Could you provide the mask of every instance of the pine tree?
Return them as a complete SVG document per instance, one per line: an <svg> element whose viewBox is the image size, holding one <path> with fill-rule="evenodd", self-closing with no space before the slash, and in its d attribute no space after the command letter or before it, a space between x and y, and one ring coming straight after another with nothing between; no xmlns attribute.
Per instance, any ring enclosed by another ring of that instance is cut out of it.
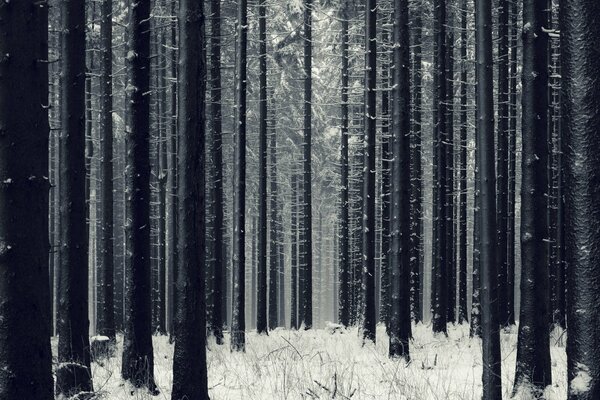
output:
<svg viewBox="0 0 600 400"><path fill-rule="evenodd" d="M49 280L48 193L50 187L47 179L49 126L48 111L48 5L29 0L3 4L0 8L0 34L3 38L0 42L0 50L4 56L0 62L1 77L0 82L0 124L4 133L0 137L0 158L2 162L0 173L0 239L0 303L2 304L0 338L0 399L30 399L53 400L52 354L50 344L51 325Z"/></svg>
<svg viewBox="0 0 600 400"><path fill-rule="evenodd" d="M126 243L128 254L126 261L126 315L121 376L137 387L146 386L151 392L156 393L154 377L154 361L152 340L151 301L150 232L150 132L149 103L150 39L150 3L144 0L131 1L129 28L129 45L127 53L130 126L126 133L128 146L126 183L128 220L126 224Z"/></svg>
<svg viewBox="0 0 600 400"><path fill-rule="evenodd" d="M58 337L58 359L60 366L56 372L56 394L69 397L81 392L92 392L93 386L90 364L88 305L88 239L86 221L87 208L86 204L85 127L86 116L85 109L85 4L81 2L63 1L61 5L62 21L62 46L61 51L63 75L61 90L61 119L62 133L60 142L61 152L60 169L61 173L60 212L61 262L59 284Z"/></svg>
<svg viewBox="0 0 600 400"><path fill-rule="evenodd" d="M171 398L175 400L184 399L208 400L206 353L206 320L204 287L205 271L205 135L206 131L205 98L207 71L205 47L203 4L194 0L179 0L179 42L178 97L179 101L178 114L178 131L180 142L178 186L179 206L179 248L177 284L177 326L175 346L173 358L173 388Z"/></svg>
<svg viewBox="0 0 600 400"><path fill-rule="evenodd" d="M600 291L599 255L600 236L598 231L600 198L597 189L600 176L600 161L598 157L600 118L598 111L598 102L600 98L600 87L598 83L598 69L600 65L600 55L596 44L600 42L600 25L596 22L600 11L600 3L594 0L565 0L561 2L560 23L560 45L562 53L562 96L564 115L564 136L565 234L565 260L567 267L567 319L569 330L567 345L568 400L589 400L600 398L600 365L597 355L599 309L596 296Z"/></svg>

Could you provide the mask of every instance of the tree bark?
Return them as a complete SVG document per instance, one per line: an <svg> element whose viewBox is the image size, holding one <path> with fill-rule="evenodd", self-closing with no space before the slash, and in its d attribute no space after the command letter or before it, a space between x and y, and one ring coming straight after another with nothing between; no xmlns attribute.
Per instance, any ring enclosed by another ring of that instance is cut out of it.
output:
<svg viewBox="0 0 600 400"><path fill-rule="evenodd" d="M128 146L126 183L128 219L126 226L126 243L128 251L126 262L126 314L122 366L121 372L123 379L130 381L136 387L146 387L153 393L157 392L154 377L151 314L150 222L150 204L149 115L150 107L149 103L150 39L150 5L148 1L134 0L130 6L129 48L127 53L130 124L130 129L126 132Z"/></svg>
<svg viewBox="0 0 600 400"><path fill-rule="evenodd" d="M235 170L234 199L233 215L234 213L233 268L231 339L231 351L245 351L245 227L246 163L246 117L247 103L246 98L247 76L247 37L248 33L247 16L247 0L240 0L238 4L238 21L237 32L238 36L237 81L237 132L235 141L237 166ZM260 282L261 274L258 270L258 302L261 302L260 296L262 287ZM257 314L257 329L260 333L262 329L258 326L261 316ZM260 306L257 311L260 315Z"/></svg>
<svg viewBox="0 0 600 400"><path fill-rule="evenodd" d="M0 59L0 124L4 133L0 137L0 182L0 299L2 320L0 324L0 398L53 400L52 356L50 344L51 326L49 279L48 193L50 187L47 179L49 126L48 115L48 6L31 0L3 4L0 8L0 33L3 38L0 42L1 54L11 56Z"/></svg>
<svg viewBox="0 0 600 400"><path fill-rule="evenodd" d="M178 100L178 131L180 142L178 189L180 219L179 224L177 293L177 326L175 346L173 358L173 387L171 399L175 400L185 399L208 400L206 352L205 273L205 135L206 131L205 108L205 96L207 68L206 64L203 4L194 0L180 0L178 17L179 27Z"/></svg>
<svg viewBox="0 0 600 400"><path fill-rule="evenodd" d="M519 333L517 349L517 358L514 393L523 390L542 390L552 382L551 373L549 334L550 319L549 306L548 265L540 260L547 260L547 246L548 230L546 214L547 198L547 133L548 83L547 46L548 36L543 30L546 26L545 10L547 5L535 0L524 1L523 15L524 27L523 33L522 110L522 176L521 205L521 299Z"/></svg>
<svg viewBox="0 0 600 400"><path fill-rule="evenodd" d="M408 6L408 0L394 0L394 28L393 35L395 44L393 54L393 83L392 102L393 122L392 129L393 147L392 180L392 201L391 230L392 234L391 253L391 268L392 304L391 308L389 356L393 358L401 357L409 362L409 341L411 334L410 299L410 201L410 79L409 60L410 48Z"/></svg>
<svg viewBox="0 0 600 400"><path fill-rule="evenodd" d="M364 315L363 316L363 340L376 341L376 327L377 319L375 309L375 242L376 226L375 215L376 131L376 92L377 70L377 43L376 38L377 22L377 0L367 0L366 4L365 39L366 64L365 73L365 132L364 155L363 186L362 258Z"/></svg>
<svg viewBox="0 0 600 400"><path fill-rule="evenodd" d="M600 316L597 297L600 292L600 261L599 254L600 234L598 230L600 197L598 190L600 175L600 160L598 150L600 143L600 114L598 108L600 89L598 78L600 70L600 56L597 45L600 41L600 26L597 22L600 11L600 3L593 0L563 0L561 4L560 22L562 61L562 95L564 115L565 217L565 260L567 267L567 319L569 330L567 341L569 400L589 400L600 398L600 362L598 358L597 345L599 338L598 323Z"/></svg>
<svg viewBox="0 0 600 400"><path fill-rule="evenodd" d="M477 125L477 160L480 210L478 217L480 233L480 251L479 256L482 341L483 365L483 400L502 400L500 340L498 317L496 247L497 236L496 225L496 179L495 175L493 80L492 29L492 16L491 3L487 0L475 0L476 70L477 80L476 93Z"/></svg>
<svg viewBox="0 0 600 400"><path fill-rule="evenodd" d="M61 2L62 26L62 54L61 117L62 136L60 145L62 149L60 170L61 176L60 210L61 228L61 256L58 322L58 360L61 364L56 373L56 395L72 396L80 392L92 392L93 388L90 365L88 305L88 238L86 222L86 164L85 149L86 145L85 130L86 113L85 100L85 4L78 2L65 1Z"/></svg>

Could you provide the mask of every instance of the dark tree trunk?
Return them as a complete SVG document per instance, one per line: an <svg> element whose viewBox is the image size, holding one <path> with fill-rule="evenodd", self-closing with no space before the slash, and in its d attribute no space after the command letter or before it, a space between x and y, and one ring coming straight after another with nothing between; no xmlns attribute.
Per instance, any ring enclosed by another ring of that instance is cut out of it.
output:
<svg viewBox="0 0 600 400"><path fill-rule="evenodd" d="M507 234L508 178L508 137L509 121L508 117L509 107L509 46L508 26L509 20L509 0L499 0L498 6L498 34L499 38L498 45L498 91L497 95L498 103L497 142L496 164L497 182L496 186L497 198L496 202L497 206L497 240L498 248L497 252L498 284L499 320L502 327L509 326L507 293L508 295L507 267L506 263L507 253Z"/></svg>
<svg viewBox="0 0 600 400"><path fill-rule="evenodd" d="M159 107L159 114L158 119L159 123L158 168L159 202L158 200L159 214L158 229L159 233L158 276L158 283L159 295L158 300L159 308L157 317L158 319L158 333L162 335L166 335L166 271L167 237L166 233L167 219L167 182L168 172L167 131L165 119L168 121L166 91L167 84L166 75L167 62L166 53L166 33L160 32L160 36L158 56L160 61L159 66L159 91L158 95Z"/></svg>
<svg viewBox="0 0 600 400"><path fill-rule="evenodd" d="M170 110L171 116L168 143L168 149L169 155L167 165L168 169L167 184L169 192L168 201L168 226L167 230L168 234L167 241L168 245L167 284L169 288L168 307L168 328L171 339L173 339L175 331L176 273L178 263L177 236L178 205L177 188L177 174L178 170L177 165L178 141L177 134L177 60L177 23L175 19L171 24L170 39L171 53L170 51L171 88ZM171 2L171 15L176 15L175 2Z"/></svg>
<svg viewBox="0 0 600 400"><path fill-rule="evenodd" d="M470 333L471 337L482 337L481 314L480 290L481 270L480 256L481 246L481 223L480 219L481 207L481 198L480 193L481 189L480 180L480 170L477 164L478 155L480 146L479 141L479 137L476 133L475 138L475 161L476 159L474 174L474 195L473 226L473 252L472 257L473 261L472 284L472 305L471 310ZM478 120L478 113L476 110L476 120Z"/></svg>
<svg viewBox="0 0 600 400"><path fill-rule="evenodd" d="M173 363L173 389L171 398L175 400L184 399L204 400L209 398L207 384L206 345L205 281L205 134L206 130L205 111L205 96L207 68L206 64L203 4L194 0L179 0L179 33L178 96L180 100L178 110L178 131L180 142L178 186L179 208L179 225L177 291L177 327Z"/></svg>
<svg viewBox="0 0 600 400"><path fill-rule="evenodd" d="M467 0L461 0L460 5L461 32L460 37L460 112L459 167L458 236L458 258L458 323L468 322L467 295L467 167L467 155L468 111L467 56L468 45L467 16Z"/></svg>
<svg viewBox="0 0 600 400"><path fill-rule="evenodd" d="M543 30L546 26L545 4L536 0L528 0L524 2L523 15L524 29L523 36L522 107L523 111L522 124L522 176L521 205L521 305L514 392L521 390L542 390L551 383L551 371L549 333L550 319L549 306L548 265L540 260L546 260L548 231L546 215L547 195L547 146L548 68L547 64L548 36Z"/></svg>
<svg viewBox="0 0 600 400"><path fill-rule="evenodd" d="M224 200L223 187L223 153L221 91L221 0L211 0L211 36L210 40L211 50L211 100L210 109L211 115L212 137L210 152L212 157L212 170L214 174L211 186L211 209L214 228L210 239L213 257L213 296L214 306L212 312L212 332L218 344L223 344L223 305L225 298L223 291L224 278L226 265L225 261L224 240L224 211L223 204Z"/></svg>
<svg viewBox="0 0 600 400"><path fill-rule="evenodd" d="M477 143L478 149L476 162L478 170L479 200L480 207L478 220L481 237L479 244L480 252L479 256L481 315L483 366L483 400L502 400L500 340L498 317L496 247L497 236L496 225L496 194L494 134L493 75L492 34L492 4L487 0L475 0L476 70L477 80L476 95L477 123Z"/></svg>
<svg viewBox="0 0 600 400"><path fill-rule="evenodd" d="M126 224L126 241L128 252L126 263L126 315L121 376L137 387L146 386L152 392L156 392L154 377L151 313L150 225L150 175L149 144L150 137L149 98L150 44L150 5L148 1L135 0L131 3L130 14L129 48L127 56L128 66L128 85L131 89L129 101L130 113L129 129L127 133L127 170L126 181L128 220Z"/></svg>
<svg viewBox="0 0 600 400"><path fill-rule="evenodd" d="M102 4L101 13L100 39L102 52L101 57L100 96L100 132L102 148L102 183L101 192L102 216L101 261L99 269L100 281L99 290L100 304L97 321L97 331L99 335L103 335L114 341L116 337L114 313L114 291L113 216L113 132L112 115L113 109L112 86L112 0L104 0Z"/></svg>
<svg viewBox="0 0 600 400"><path fill-rule="evenodd" d="M277 172L277 145L276 130L272 130L270 140L270 197L269 195L270 203L270 251L269 262L270 266L269 289L269 329L274 329L278 326L282 326L283 321L279 320L279 292L282 287L279 283L280 274L279 261L279 228L278 223L279 219L278 215L279 207L278 201Z"/></svg>
<svg viewBox="0 0 600 400"><path fill-rule="evenodd" d="M61 122L62 132L61 143L62 153L60 169L61 177L60 209L61 229L61 255L58 326L57 332L59 336L58 351L58 361L61 365L56 372L56 394L69 397L81 392L93 391L90 363L88 305L88 239L86 223L86 208L85 123L86 118L85 95L85 4L81 2L64 1L61 8L62 20L62 49Z"/></svg>
<svg viewBox="0 0 600 400"><path fill-rule="evenodd" d="M598 326L600 315L597 297L600 290L599 250L600 246L600 194L597 189L600 178L600 154L598 150L600 143L600 114L598 110L600 95L600 56L597 45L600 41L600 26L597 22L600 14L600 2L593 0L563 0L561 4L560 23L562 59L562 95L564 115L565 185L565 262L568 267L567 316L569 331L567 341L569 400L590 400L600 398L600 363L598 357L597 345L600 340Z"/></svg>
<svg viewBox="0 0 600 400"><path fill-rule="evenodd" d="M411 206L411 242L410 249L411 271L411 290L412 317L415 322L423 322L422 283L423 258L422 237L422 220L423 216L422 199L422 163L421 159L422 145L422 85L423 80L422 71L422 34L423 30L422 19L422 11L417 4L414 10L413 25L413 84L412 93L414 101L413 108L413 125L411 139L411 189L412 193Z"/></svg>
<svg viewBox="0 0 600 400"><path fill-rule="evenodd" d="M446 243L447 281L448 288L447 295L447 322L456 324L457 274L456 255L455 251L456 241L455 223L454 219L455 215L454 170L454 71L454 38L453 27L454 19L451 11L447 20L446 49L446 110L447 114L446 119L446 140L445 144L446 152L446 194L445 198L446 218Z"/></svg>
<svg viewBox="0 0 600 400"><path fill-rule="evenodd" d="M402 357L408 362L410 358L409 353L409 339L411 335L410 296L410 191L410 79L409 60L410 48L408 8L408 0L394 0L394 43L399 44L394 46L393 57L393 81L392 104L393 121L392 130L393 159L392 168L392 203L391 226L392 238L390 259L391 267L392 304L391 308L389 356L393 358Z"/></svg>
<svg viewBox="0 0 600 400"><path fill-rule="evenodd" d="M30 399L53 400L52 355L50 345L50 297L48 273L49 260L48 213L48 169L48 141L49 137L48 104L48 8L46 4L37 5L35 1L20 1L2 5L0 9L1 54L9 55L0 62L0 124L4 132L0 138L0 157L2 164L0 171L0 234L2 244L0 254L0 297L2 319L0 333L0 399Z"/></svg>
<svg viewBox="0 0 600 400"><path fill-rule="evenodd" d="M266 34L266 7L265 0L259 0L259 44L260 48L259 63L260 68L259 83L259 151L258 155L259 161L258 206L259 215L258 226L258 287L257 332L265 335L268 331L267 310L271 308L267 304L267 292L271 289L271 285L267 286L267 166L267 85ZM274 294L269 291L269 299L272 300ZM270 280L269 284L274 283Z"/></svg>
<svg viewBox="0 0 600 400"><path fill-rule="evenodd" d="M303 181L302 189L303 196L301 217L303 221L302 226L303 250L301 254L301 264L303 271L303 285L301 293L302 318L300 322L307 329L312 328L312 239L312 174L311 170L312 146L312 16L313 0L303 0L304 4L304 82L304 132L302 145L303 149Z"/></svg>
<svg viewBox="0 0 600 400"><path fill-rule="evenodd" d="M291 225L290 229L291 237L291 298L290 325L291 329L298 329L299 325L298 324L298 226L297 222L298 218L298 201L297 178L297 174L293 170L291 180Z"/></svg>
<svg viewBox="0 0 600 400"><path fill-rule="evenodd" d="M234 191L233 252L232 301L231 346L232 351L245 351L245 227L246 163L246 115L247 105L246 98L247 76L247 37L248 33L247 16L247 0L239 0L238 7L238 21L237 32L238 36L237 75L237 129L235 141L236 155L236 161ZM266 287L261 287L261 274L259 269L258 274L258 302L261 303L261 292L266 292ZM261 308L259 305L257 319L257 331L262 332L259 325ZM264 323L266 326L266 314Z"/></svg>
<svg viewBox="0 0 600 400"><path fill-rule="evenodd" d="M510 65L509 84L510 120L508 142L508 188L507 201L508 205L507 212L507 257L506 261L507 281L507 300L508 324L515 325L514 289L515 291L515 204L516 196L515 192L516 178L516 147L518 106L517 102L518 64L517 58L518 54L518 23L519 11L518 2L513 1L511 5L510 16Z"/></svg>
<svg viewBox="0 0 600 400"><path fill-rule="evenodd" d="M381 194L381 273L380 271L381 292L379 320L385 323L389 330L389 321L391 298L390 285L390 273L389 262L391 238L390 228L391 224L391 167L393 155L392 152L392 142L390 136L390 127L391 121L389 109L390 103L390 95L389 91L392 85L390 83L390 57L386 55L383 59L381 71L382 75L381 106ZM383 46L390 46L390 40L388 31L384 29L382 36Z"/></svg>
<svg viewBox="0 0 600 400"><path fill-rule="evenodd" d="M446 72L446 0L434 0L434 78L433 91L434 159L434 206L432 293L433 329L434 333L447 333L447 273L448 263L446 251L447 236L446 193L447 181L446 176L447 156L446 143L447 139L446 108L447 95Z"/></svg>
<svg viewBox="0 0 600 400"><path fill-rule="evenodd" d="M343 9L341 16L342 33L341 34L342 72L341 81L342 86L341 101L341 157L340 162L341 166L340 219L339 258L340 256L339 273L339 321L343 326L348 327L350 320L350 252L349 209L350 205L349 200L349 147L348 143L349 127L348 103L349 99L349 33L348 10L348 0L344 0Z"/></svg>
<svg viewBox="0 0 600 400"><path fill-rule="evenodd" d="M257 236L258 232L257 223L257 219L254 215L252 218L252 229L251 250L252 254L251 265L251 305L250 303L251 316L250 320L252 324L256 325L257 295Z"/></svg>
<svg viewBox="0 0 600 400"><path fill-rule="evenodd" d="M377 49L377 0L366 0L365 47L366 54L365 64L365 138L364 149L363 192L362 259L363 280L362 285L364 306L363 325L363 339L375 342L376 338L376 327L377 319L375 309L375 237L376 231L375 208L376 138L376 127L377 117L376 113Z"/></svg>

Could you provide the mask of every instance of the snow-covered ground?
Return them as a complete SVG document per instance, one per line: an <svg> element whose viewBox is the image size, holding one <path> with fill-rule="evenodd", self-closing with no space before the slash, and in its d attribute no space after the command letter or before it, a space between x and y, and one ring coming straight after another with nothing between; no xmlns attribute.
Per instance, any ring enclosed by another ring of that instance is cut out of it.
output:
<svg viewBox="0 0 600 400"><path fill-rule="evenodd" d="M481 341L469 338L469 327L465 325L449 327L449 338L433 336L429 326L419 325L413 328L414 340L411 345L411 363L407 365L402 361L393 361L388 358L388 340L384 327L379 327L377 345L363 345L357 328L332 334L327 330L294 331L279 329L266 336L259 336L254 333L248 333L246 353L231 353L228 345L220 346L210 342L208 353L209 389L212 400L242 399L246 400L291 399L387 399L434 400L438 399L475 400L481 399ZM95 362L92 367L95 389L104 398L113 400L128 399L170 399L172 376L172 358L173 348L166 337L154 337L155 375L161 394L154 398L144 390L134 391L120 380L120 354L100 365ZM545 400L561 400L566 398L566 373L565 336L554 332L551 341L552 349L553 385L546 390ZM504 399L510 397L514 376L517 332L504 332L501 337L503 362L502 371Z"/></svg>

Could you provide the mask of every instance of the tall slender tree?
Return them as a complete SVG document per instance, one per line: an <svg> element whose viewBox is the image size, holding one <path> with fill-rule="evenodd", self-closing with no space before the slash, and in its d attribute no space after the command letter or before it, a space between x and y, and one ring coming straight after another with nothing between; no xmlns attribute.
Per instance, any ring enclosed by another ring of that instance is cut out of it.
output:
<svg viewBox="0 0 600 400"><path fill-rule="evenodd" d="M600 339L597 323L600 319L597 297L600 292L600 234L598 230L600 211L600 195L597 188L600 177L600 154L597 150L600 145L600 115L599 111L600 85L598 79L600 56L597 45L600 41L600 26L597 22L600 11L600 3L593 0L565 0L561 2L560 19L560 43L562 54L562 96L564 115L565 216L565 260L567 267L567 319L569 330L567 344L568 400L592 400L600 397L600 364L596 347Z"/></svg>
<svg viewBox="0 0 600 400"><path fill-rule="evenodd" d="M423 321L422 283L423 257L422 232L423 207L422 202L422 116L423 83L422 60L423 46L422 42L423 38L422 2L415 2L411 18L413 22L413 50L412 54L413 66L413 86L411 92L413 96L413 112L412 119L413 125L411 137L411 188L412 192L411 207L411 243L410 247L411 273L411 298L413 321L418 322Z"/></svg>
<svg viewBox="0 0 600 400"><path fill-rule="evenodd" d="M221 0L211 0L211 34L210 38L211 52L211 100L210 107L212 132L211 153L214 176L211 186L211 207L214 229L212 233L213 237L209 238L213 256L213 295L214 303L211 326L213 335L219 345L223 342L223 322L222 304L225 300L223 290L224 277L226 268L224 246L224 212L223 203L224 199L223 188L223 149L222 126L222 112L221 103L222 99L221 86Z"/></svg>
<svg viewBox="0 0 600 400"><path fill-rule="evenodd" d="M101 12L100 37L102 54L101 61L100 92L100 132L102 148L102 186L101 190L102 216L101 261L99 269L100 277L100 284L97 330L98 334L106 336L112 340L116 340L114 312L114 262L113 239L113 130L112 117L113 104L112 91L112 27L113 9L111 0L103 0Z"/></svg>
<svg viewBox="0 0 600 400"><path fill-rule="evenodd" d="M447 94L446 67L446 0L434 0L434 66L435 64L433 96L434 154L434 216L433 239L432 303L433 319L433 332L438 333L447 333L447 273L448 263L446 251L447 231L446 198L447 194L446 163L447 154L446 145L447 140L446 121L447 116L446 107Z"/></svg>
<svg viewBox="0 0 600 400"><path fill-rule="evenodd" d="M245 222L246 168L246 120L247 100L246 96L247 78L247 37L248 33L247 16L247 0L238 1L237 42L238 47L237 64L237 129L235 143L237 164L235 169L234 200L233 215L234 213L233 269L231 338L231 350L236 351L245 351ZM258 295L260 296L261 285L259 280L258 287ZM258 323L261 317L257 315L257 330L260 330ZM258 274L260 280L260 270Z"/></svg>
<svg viewBox="0 0 600 400"><path fill-rule="evenodd" d="M393 55L393 81L392 104L393 119L392 132L393 137L392 196L392 222L391 273L392 299L390 326L390 338L389 353L390 357L401 357L409 362L409 340L411 335L410 328L411 321L410 314L410 255L409 251L410 243L410 92L410 79L409 60L410 48L408 8L408 0L394 0L394 26L393 35L395 44Z"/></svg>
<svg viewBox="0 0 600 400"><path fill-rule="evenodd" d="M291 224L290 228L291 238L291 280L290 319L290 327L297 330L299 326L298 321L298 222L298 208L297 177L296 173L292 171L291 182Z"/></svg>
<svg viewBox="0 0 600 400"><path fill-rule="evenodd" d="M377 319L375 309L375 236L376 232L375 209L375 184L376 162L376 125L377 119L376 110L377 52L377 0L367 0L366 4L365 23L365 123L364 163L363 176L363 190L362 259L362 263L364 314L362 319L363 325L363 339L375 342L376 338L376 327Z"/></svg>
<svg viewBox="0 0 600 400"><path fill-rule="evenodd" d="M270 226L269 273L269 329L274 329L279 326L284 322L280 320L279 292L282 287L279 281L281 272L279 256L280 251L279 234L279 213L277 175L277 143L276 130L270 132L270 140L269 149L270 155L269 168L270 194L269 192L270 208Z"/></svg>
<svg viewBox="0 0 600 400"><path fill-rule="evenodd" d="M150 127L149 80L150 64L150 5L148 1L135 0L131 2L129 27L128 66L129 111L130 115L129 128L126 133L128 146L126 183L128 220L126 224L126 244L128 251L126 262L126 316L121 375L137 387L146 386L151 392L156 393L154 377L154 361L152 340L151 311L150 225Z"/></svg>
<svg viewBox="0 0 600 400"><path fill-rule="evenodd" d="M349 148L348 144L349 126L348 106L349 98L349 41L348 0L344 0L342 5L341 20L341 52L342 56L341 85L341 148L340 163L341 167L340 214L339 261L340 259L339 274L339 323L347 327L350 321L350 252L349 209L350 205L349 200Z"/></svg>
<svg viewBox="0 0 600 400"><path fill-rule="evenodd" d="M171 398L175 400L184 399L208 400L206 353L206 321L204 288L205 258L205 147L206 120L205 115L205 95L207 71L205 47L203 3L193 0L179 0L179 61L178 74L179 84L178 131L181 145L179 159L178 191L179 203L179 248L177 284L177 327L173 363L173 388Z"/></svg>
<svg viewBox="0 0 600 400"><path fill-rule="evenodd" d="M498 71L498 89L497 96L498 106L496 167L497 175L497 225L496 223L498 249L497 253L499 318L500 324L505 327L509 324L507 296L508 292L507 267L506 263L507 253L507 237L506 233L507 227L508 185L508 147L509 111L509 0L499 0L498 6L498 61L497 65Z"/></svg>
<svg viewBox="0 0 600 400"><path fill-rule="evenodd" d="M548 231L546 213L547 177L546 173L547 163L546 143L547 137L548 79L547 50L548 35L544 31L546 24L546 5L536 0L528 0L523 3L523 14L524 28L523 32L522 111L522 177L521 208L521 297L520 318L515 381L514 391L537 389L541 391L551 383L551 373L549 331L550 319L549 306L548 266L545 262L539 263L546 258Z"/></svg>
<svg viewBox="0 0 600 400"><path fill-rule="evenodd" d="M303 272L303 284L301 292L302 322L306 330L312 328L312 223L312 18L313 0L303 0L304 10L303 26L304 30L304 111L303 159L303 169L302 190L303 196L301 216L302 220L302 228L303 250L301 254L301 264Z"/></svg>
<svg viewBox="0 0 600 400"><path fill-rule="evenodd" d="M258 208L259 215L258 224L258 263L257 267L258 277L257 332L265 335L268 331L268 322L267 311L271 309L271 304L267 305L267 291L269 290L269 299L273 300L273 292L270 292L273 282L269 280L269 289L267 285L267 150L267 73L267 57L266 53L267 49L266 36L266 5L265 0L259 0L258 4L259 18L259 67L260 69L259 78L259 151L258 155L259 161Z"/></svg>
<svg viewBox="0 0 600 400"><path fill-rule="evenodd" d="M459 7L460 23L460 101L459 118L460 122L459 155L459 170L458 233L457 237L458 241L457 249L458 253L458 322L461 323L468 321L467 296L467 167L467 154L468 114L468 72L467 55L468 47L467 0L461 0Z"/></svg>
<svg viewBox="0 0 600 400"><path fill-rule="evenodd" d="M0 328L0 398L53 400L52 355L50 344L50 287L48 277L49 254L48 221L48 155L49 126L48 115L48 6L30 0L3 4L0 8L0 34L4 38L0 42L0 51L5 55L0 62L0 123L4 132L0 137L0 241L0 302L2 306Z"/></svg>
<svg viewBox="0 0 600 400"><path fill-rule="evenodd" d="M60 143L62 149L60 162L61 179L60 208L61 230L61 260L59 286L58 345L58 360L61 364L56 373L56 394L69 397L81 392L89 392L93 390L90 362L88 306L88 249L86 220L85 113L85 3L64 0L61 4L62 32L61 48L63 76L61 88L61 119L62 133Z"/></svg>
<svg viewBox="0 0 600 400"><path fill-rule="evenodd" d="M478 148L476 162L478 170L479 200L480 209L478 213L478 220L480 232L479 253L481 316L483 367L483 400L502 400L500 340L498 317L496 247L497 236L496 227L496 215L494 127L492 30L492 4L487 0L476 0L475 5L476 69L477 82L476 91L477 124L476 131Z"/></svg>

